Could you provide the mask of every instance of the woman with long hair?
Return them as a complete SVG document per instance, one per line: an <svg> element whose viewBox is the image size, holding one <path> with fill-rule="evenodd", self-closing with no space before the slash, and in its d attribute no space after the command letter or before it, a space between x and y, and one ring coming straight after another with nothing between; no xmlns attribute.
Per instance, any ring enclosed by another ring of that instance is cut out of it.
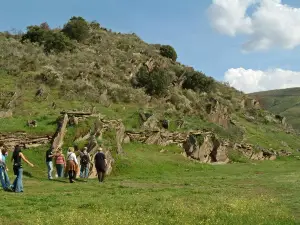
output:
<svg viewBox="0 0 300 225"><path fill-rule="evenodd" d="M76 177L76 173L78 165L78 162L76 156L74 152L74 148L73 147L69 147L68 149L67 158L67 169L69 177L69 179L70 183L74 183L76 181L74 181Z"/></svg>
<svg viewBox="0 0 300 225"><path fill-rule="evenodd" d="M19 192L23 192L23 173L22 160L32 167L34 167L34 165L26 159L26 158L23 154L19 145L16 145L14 149L11 161L13 161L13 167L14 175L16 175L16 177L13 183L12 188L13 191L18 193Z"/></svg>
<svg viewBox="0 0 300 225"><path fill-rule="evenodd" d="M56 155L55 153L55 161L57 173L58 177L62 178L63 177L64 169L66 165L65 158L63 154L62 155L62 151L60 148L57 151Z"/></svg>

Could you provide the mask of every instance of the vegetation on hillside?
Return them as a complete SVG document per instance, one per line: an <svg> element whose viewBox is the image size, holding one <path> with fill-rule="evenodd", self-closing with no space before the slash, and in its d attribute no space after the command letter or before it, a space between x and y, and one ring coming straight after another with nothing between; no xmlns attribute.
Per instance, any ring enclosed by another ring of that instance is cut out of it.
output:
<svg viewBox="0 0 300 225"><path fill-rule="evenodd" d="M300 113L300 88L291 88L287 89L284 89L268 91L254 93L250 95L258 99L261 104L263 108L274 113L275 114L281 115L286 117L289 124L291 124L295 129L300 130L299 111Z"/></svg>
<svg viewBox="0 0 300 225"><path fill-rule="evenodd" d="M73 17L61 28L50 28L47 23L29 26L26 33L20 34L0 33L0 77L2 84L0 103L2 111L13 110L13 118L7 118L0 121L3 125L2 130L7 131L22 130L35 133L42 131L49 134L54 125L48 120L55 120L61 110L89 110L93 108L109 118L122 119L127 129L139 129L140 125L137 112L141 110L153 112L157 119L168 119L172 130L208 129L213 131L223 138L235 142L248 141L254 144L271 148L280 148L282 140L278 139L273 142L269 142L265 135L280 130L283 134L283 140L291 140L290 136L284 133L284 129L281 125L274 122L265 127L265 117L268 113L249 106L245 108L241 107L241 103L247 96L224 84L217 81L201 72L176 62L177 54L173 47L166 45L150 45L144 42L135 34L125 34L117 33L102 27L97 21L89 22L81 17ZM219 113L220 118L222 113L218 111L223 109L228 113L228 128L211 120L211 116ZM39 120L39 129L27 129L26 120L44 118L46 120ZM258 131L261 126L264 130L258 144L253 137L253 128ZM252 122L249 124L248 118L252 118ZM290 146L296 146L293 140ZM207 108L217 111L209 112Z"/></svg>

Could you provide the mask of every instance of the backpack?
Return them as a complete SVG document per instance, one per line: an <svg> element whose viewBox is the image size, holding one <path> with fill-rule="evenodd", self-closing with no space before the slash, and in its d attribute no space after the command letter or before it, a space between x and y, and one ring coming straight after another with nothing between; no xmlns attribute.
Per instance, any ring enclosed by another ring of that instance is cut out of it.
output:
<svg viewBox="0 0 300 225"><path fill-rule="evenodd" d="M89 162L89 158L87 154L84 154L81 158L81 164L83 165L87 165Z"/></svg>

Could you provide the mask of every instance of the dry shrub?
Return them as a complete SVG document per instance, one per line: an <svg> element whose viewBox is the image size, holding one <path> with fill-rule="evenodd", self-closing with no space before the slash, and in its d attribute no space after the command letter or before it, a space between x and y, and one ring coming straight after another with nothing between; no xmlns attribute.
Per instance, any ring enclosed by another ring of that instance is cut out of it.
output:
<svg viewBox="0 0 300 225"><path fill-rule="evenodd" d="M172 88L174 89L170 90L170 99L169 101L175 106L177 110L179 110L183 111L188 112L192 110L191 105L191 101L183 95L182 91L178 88Z"/></svg>
<svg viewBox="0 0 300 225"><path fill-rule="evenodd" d="M108 94L113 102L118 103L118 102L129 103L145 104L146 103L149 101L149 96L146 95L142 89L134 89L130 87L121 87L117 88L112 88L108 90Z"/></svg>
<svg viewBox="0 0 300 225"><path fill-rule="evenodd" d="M36 79L41 81L43 83L50 86L55 86L59 84L63 81L62 73L61 72L56 70L54 67L49 65L50 66L45 66L42 68L42 72L36 76Z"/></svg>

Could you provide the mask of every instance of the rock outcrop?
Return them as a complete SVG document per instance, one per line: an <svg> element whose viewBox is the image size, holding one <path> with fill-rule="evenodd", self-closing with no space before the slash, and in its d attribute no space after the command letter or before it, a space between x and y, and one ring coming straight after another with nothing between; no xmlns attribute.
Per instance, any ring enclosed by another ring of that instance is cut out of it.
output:
<svg viewBox="0 0 300 225"><path fill-rule="evenodd" d="M66 128L69 120L67 114L64 114L63 118L61 118L58 122L58 127L56 132L54 136L53 137L51 147L55 150L63 145L63 140L66 132Z"/></svg>
<svg viewBox="0 0 300 225"><path fill-rule="evenodd" d="M285 127L287 127L287 125L286 118L283 116L279 115L275 115L275 119L281 124Z"/></svg>
<svg viewBox="0 0 300 225"><path fill-rule="evenodd" d="M205 136L201 136L199 137L203 138L203 143L199 143L196 136L190 135L188 138L183 144L184 149L187 156L189 156L194 159L207 163L219 162L223 162L225 163L229 162L229 159L227 155L228 153L228 147L227 149L228 144L219 140L218 140L216 136L212 134L210 134Z"/></svg>
<svg viewBox="0 0 300 225"><path fill-rule="evenodd" d="M13 114L12 110L8 110L6 111L0 111L0 118L10 118L14 115Z"/></svg>
<svg viewBox="0 0 300 225"><path fill-rule="evenodd" d="M277 155L278 155L277 152L272 150L272 151L264 149L263 148L259 149L255 148L254 146L250 144L246 144L242 143L243 144L235 144L233 147L233 148L241 153L247 158L251 160L275 160Z"/></svg>
<svg viewBox="0 0 300 225"><path fill-rule="evenodd" d="M228 128L229 123L230 119L229 113L228 111L228 107L224 106L217 100L213 98L211 98L210 101L210 103L206 105L206 112L208 115L208 117L209 121L215 123L224 127L224 128Z"/></svg>
<svg viewBox="0 0 300 225"><path fill-rule="evenodd" d="M15 145L19 145L23 148L32 148L49 143L51 140L51 136L46 136L48 135L42 136L32 136L25 133L19 133L21 132L17 133L13 133L15 134L10 133L0 134L0 141L4 143L10 150L14 150L13 149Z"/></svg>
<svg viewBox="0 0 300 225"><path fill-rule="evenodd" d="M192 131L184 133L177 132L161 131L146 131L138 132L126 131L125 137L127 142L131 141L135 142L139 142L147 144L152 144L164 146L172 144L176 144L183 147L185 155L199 161L207 163L213 163L217 162L223 163L227 163L230 161L229 156L229 152L233 149L238 151L242 154L247 158L251 160L275 160L277 155L283 155L283 151L281 152L277 152L272 150L260 149L255 148L253 145L247 144L233 144L226 141L222 140L215 135L211 132L199 131Z"/></svg>
<svg viewBox="0 0 300 225"><path fill-rule="evenodd" d="M260 105L259 101L255 100L257 99L246 98L242 100L240 104L241 108L244 109L259 109L261 108Z"/></svg>

